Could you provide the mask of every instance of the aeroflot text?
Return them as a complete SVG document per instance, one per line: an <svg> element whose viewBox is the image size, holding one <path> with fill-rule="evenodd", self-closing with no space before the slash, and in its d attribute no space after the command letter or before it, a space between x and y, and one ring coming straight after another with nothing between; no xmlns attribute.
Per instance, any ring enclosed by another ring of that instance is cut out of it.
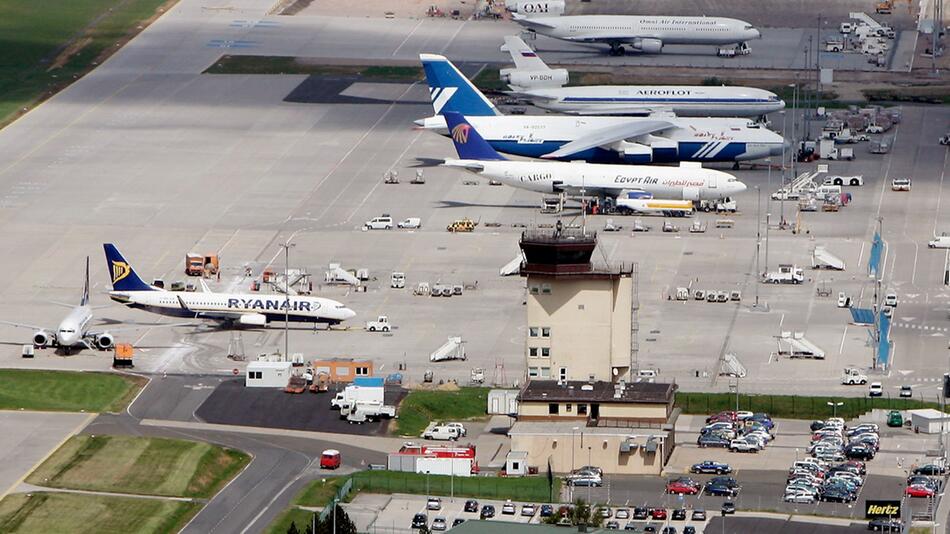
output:
<svg viewBox="0 0 950 534"><path fill-rule="evenodd" d="M288 301L285 299L280 300L276 299L247 299L229 298L227 301L227 308L251 309L270 310L278 310L283 311L287 309ZM294 301L289 302L290 306L289 311L313 311L320 307L319 303L313 303L306 301Z"/></svg>

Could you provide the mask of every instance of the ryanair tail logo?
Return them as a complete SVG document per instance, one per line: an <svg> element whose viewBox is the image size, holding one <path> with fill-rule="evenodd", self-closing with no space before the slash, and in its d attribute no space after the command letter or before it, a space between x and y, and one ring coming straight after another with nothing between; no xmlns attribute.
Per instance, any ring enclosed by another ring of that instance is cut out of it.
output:
<svg viewBox="0 0 950 534"><path fill-rule="evenodd" d="M471 126L463 123L455 126L452 130L452 137L454 141L460 144L464 144L467 143Z"/></svg>
<svg viewBox="0 0 950 534"><path fill-rule="evenodd" d="M131 269L128 263L120 261L114 260L112 262L112 283L114 284L124 279L131 273Z"/></svg>

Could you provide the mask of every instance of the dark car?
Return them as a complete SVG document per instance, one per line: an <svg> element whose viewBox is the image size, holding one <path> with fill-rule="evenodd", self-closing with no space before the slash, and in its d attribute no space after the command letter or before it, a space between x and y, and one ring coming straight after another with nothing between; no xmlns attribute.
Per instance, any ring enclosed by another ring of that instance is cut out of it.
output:
<svg viewBox="0 0 950 534"><path fill-rule="evenodd" d="M554 510L552 505L547 504L543 504L540 506L539 517L548 517L554 515Z"/></svg>
<svg viewBox="0 0 950 534"><path fill-rule="evenodd" d="M737 495L737 489L723 484L717 484L709 483L705 486L704 491L708 496L724 496L729 497Z"/></svg>
<svg viewBox="0 0 950 534"><path fill-rule="evenodd" d="M673 526L667 526L663 528L662 534L677 534L677 529Z"/></svg>
<svg viewBox="0 0 950 534"><path fill-rule="evenodd" d="M702 448L711 447L722 447L724 448L729 446L730 442L729 440L719 436L713 435L704 435L699 437L697 441L697 445Z"/></svg>
<svg viewBox="0 0 950 534"><path fill-rule="evenodd" d="M648 518L649 512L648 508L642 507L635 507L633 512L633 516L632 516L634 520L644 520Z"/></svg>
<svg viewBox="0 0 950 534"><path fill-rule="evenodd" d="M484 505L481 510L480 514L480 518L485 519L494 517L496 513L494 505Z"/></svg>
<svg viewBox="0 0 950 534"><path fill-rule="evenodd" d="M736 510L735 503L731 501L724 501L721 507L721 514L734 514Z"/></svg>
<svg viewBox="0 0 950 534"><path fill-rule="evenodd" d="M625 525L624 530L629 531L636 531L640 528L633 522L629 522Z"/></svg>
<svg viewBox="0 0 950 534"><path fill-rule="evenodd" d="M411 524L411 528L416 529L420 529L426 527L428 522L427 515L422 513L416 513L413 517Z"/></svg>
<svg viewBox="0 0 950 534"><path fill-rule="evenodd" d="M925 475L918 475L914 474L907 478L906 484L907 486L916 485L922 485L933 488L934 490L938 490L938 481Z"/></svg>
<svg viewBox="0 0 950 534"><path fill-rule="evenodd" d="M467 500L464 505L464 512L477 513L479 508L478 500Z"/></svg>
<svg viewBox="0 0 950 534"><path fill-rule="evenodd" d="M707 517L704 509L694 509L692 513L691 519L694 521L706 521Z"/></svg>
<svg viewBox="0 0 950 534"><path fill-rule="evenodd" d="M696 530L694 526L688 525L690 526L685 526L683 529L683 534L696 534Z"/></svg>
<svg viewBox="0 0 950 534"><path fill-rule="evenodd" d="M903 532L903 525L900 521L896 521L888 519L876 519L869 521L867 530L887 532Z"/></svg>
<svg viewBox="0 0 950 534"><path fill-rule="evenodd" d="M644 528L644 534L648 533L655 534L657 531L657 526L653 524L647 524Z"/></svg>
<svg viewBox="0 0 950 534"><path fill-rule="evenodd" d="M834 487L824 488L820 494L820 500L828 502L851 503L854 499L854 495L850 492L842 488Z"/></svg>
<svg viewBox="0 0 950 534"><path fill-rule="evenodd" d="M732 468L726 463L707 460L693 465L692 465L690 470L692 473L711 474L726 474L731 472Z"/></svg>
<svg viewBox="0 0 950 534"><path fill-rule="evenodd" d="M824 421L818 420L811 422L810 428L812 432L813 431L814 432L823 428L826 426Z"/></svg>
<svg viewBox="0 0 950 534"><path fill-rule="evenodd" d="M465 522L467 520L463 518L457 518L453 520L452 526L453 528Z"/></svg>
<svg viewBox="0 0 950 534"><path fill-rule="evenodd" d="M671 520L676 521L685 521L687 517L686 509L674 509L671 515Z"/></svg>
<svg viewBox="0 0 950 534"><path fill-rule="evenodd" d="M845 457L849 459L870 460L874 458L875 452L873 448L871 447L859 444L852 444L845 447L844 451Z"/></svg>
<svg viewBox="0 0 950 534"><path fill-rule="evenodd" d="M940 476L946 473L946 469L936 465L932 464L929 464L916 467L913 472L916 476L917 475Z"/></svg>
<svg viewBox="0 0 950 534"><path fill-rule="evenodd" d="M618 521L612 520L613 521L609 521L605 524L605 528L611 530L619 530L620 526Z"/></svg>

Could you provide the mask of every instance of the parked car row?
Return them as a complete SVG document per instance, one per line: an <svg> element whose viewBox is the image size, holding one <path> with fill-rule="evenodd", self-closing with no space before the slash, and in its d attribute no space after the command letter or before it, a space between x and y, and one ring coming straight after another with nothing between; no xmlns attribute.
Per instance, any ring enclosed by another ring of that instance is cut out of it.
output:
<svg viewBox="0 0 950 534"><path fill-rule="evenodd" d="M706 425L701 429L697 444L701 447L723 447L735 452L758 452L774 439L773 431L775 426L769 415L761 413L726 411L709 417Z"/></svg>
<svg viewBox="0 0 950 534"><path fill-rule="evenodd" d="M932 498L940 491L944 476L948 473L945 466L936 464L927 464L914 468L911 475L907 478L907 484L905 490L905 495L909 497L922 498Z"/></svg>
<svg viewBox="0 0 950 534"><path fill-rule="evenodd" d="M816 421L812 423L813 436L807 452L814 457L826 462L838 462L850 459L867 461L873 459L880 447L879 426L873 423L861 423L847 429L842 418L831 418L825 421Z"/></svg>
<svg viewBox="0 0 950 534"><path fill-rule="evenodd" d="M831 465L822 460L814 458L805 458L794 463L789 470L783 501L801 504L811 504L819 501L851 503L855 501L859 492L865 481L866 467L862 461L851 460Z"/></svg>

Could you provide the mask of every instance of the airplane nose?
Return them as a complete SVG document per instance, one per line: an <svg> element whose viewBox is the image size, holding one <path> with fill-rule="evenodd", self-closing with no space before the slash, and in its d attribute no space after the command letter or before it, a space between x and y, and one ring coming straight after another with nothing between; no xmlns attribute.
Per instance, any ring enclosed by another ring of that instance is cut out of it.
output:
<svg viewBox="0 0 950 534"><path fill-rule="evenodd" d="M748 188L747 187L743 182L738 182L738 181L734 183L734 191L735 193L739 193L744 191Z"/></svg>
<svg viewBox="0 0 950 534"><path fill-rule="evenodd" d="M343 308L341 311L341 319L343 320L347 320L352 318L356 316L356 312L348 308Z"/></svg>
<svg viewBox="0 0 950 534"><path fill-rule="evenodd" d="M751 32L753 36L753 39L761 39L761 33L759 30L755 29L754 28Z"/></svg>

